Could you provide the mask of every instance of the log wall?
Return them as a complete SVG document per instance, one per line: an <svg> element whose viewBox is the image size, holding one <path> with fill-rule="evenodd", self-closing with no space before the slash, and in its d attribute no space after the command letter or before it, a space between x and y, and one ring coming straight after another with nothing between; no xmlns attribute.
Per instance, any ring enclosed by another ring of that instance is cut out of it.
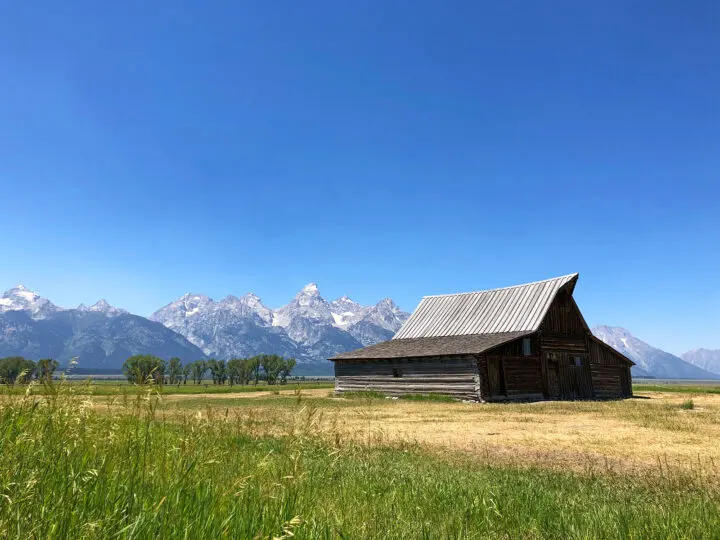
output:
<svg viewBox="0 0 720 540"><path fill-rule="evenodd" d="M624 397L624 386L623 382L625 368L618 365L613 365L591 364L591 370L594 388L596 397L600 399L610 399Z"/></svg>
<svg viewBox="0 0 720 540"><path fill-rule="evenodd" d="M478 367L482 383L480 388L482 401L503 401L510 400L543 399L543 387L540 360L539 356L502 356L494 354L478 356Z"/></svg>
<svg viewBox="0 0 720 540"><path fill-rule="evenodd" d="M630 370L630 366L625 358L610 347L596 339L590 338L588 342L591 372L596 397L602 399L614 399L632 397L632 380Z"/></svg>
<svg viewBox="0 0 720 540"><path fill-rule="evenodd" d="M505 379L506 379L508 399L543 399L543 392L540 361L538 356L528 356L526 357L508 357L504 358Z"/></svg>
<svg viewBox="0 0 720 540"><path fill-rule="evenodd" d="M480 379L475 358L469 355L458 357L439 357L359 360L335 360L335 391L340 394L352 391L374 391L393 396L408 394L445 394L459 399L480 401Z"/></svg>

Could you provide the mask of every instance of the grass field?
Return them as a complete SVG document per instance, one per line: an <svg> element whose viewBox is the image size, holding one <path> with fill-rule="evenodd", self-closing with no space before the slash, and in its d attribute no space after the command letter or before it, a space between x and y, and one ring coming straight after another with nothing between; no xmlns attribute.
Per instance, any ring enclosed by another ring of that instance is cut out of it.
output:
<svg viewBox="0 0 720 540"><path fill-rule="evenodd" d="M249 392L278 392L284 389L291 388L311 389L326 388L330 389L334 387L334 382L323 381L319 382L307 381L289 381L285 384L268 385L262 380L256 385L215 385L210 380L201 384L187 383L189 384L154 386L152 391L161 395L186 394L231 394ZM89 378L84 380L63 381L63 385L75 395L115 396L120 395L136 395L139 389L126 381L96 379ZM0 394L23 394L27 391L25 386L18 385L12 387L0 386ZM38 385L33 388L33 392L41 395L44 391L43 385Z"/></svg>
<svg viewBox="0 0 720 540"><path fill-rule="evenodd" d="M720 451L720 395L706 392L636 391L638 399L615 402L558 402L503 405L455 403L423 399L387 400L368 394L336 399L329 388L287 387L226 393L181 394L157 393L158 388L103 393L83 391L81 385L64 385L42 392L6 393L0 397L0 538L39 538L322 538L717 538L720 530Z"/></svg>

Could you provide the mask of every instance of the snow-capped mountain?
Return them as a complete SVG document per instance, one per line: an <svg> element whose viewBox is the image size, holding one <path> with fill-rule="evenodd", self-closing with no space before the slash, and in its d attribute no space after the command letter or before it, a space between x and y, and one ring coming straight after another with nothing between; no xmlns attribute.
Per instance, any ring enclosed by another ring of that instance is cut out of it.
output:
<svg viewBox="0 0 720 540"><path fill-rule="evenodd" d="M234 356L250 356L257 353L248 354L258 347L266 347L262 352L275 353L280 350L291 350L296 346L281 328L273 329L273 311L262 304L260 298L253 294L247 294L241 297L229 296L218 302L206 296L197 294L186 294L182 297L152 314L150 319L160 323L186 337L190 342L199 347L206 353L223 358L230 358ZM237 337L242 336L242 340Z"/></svg>
<svg viewBox="0 0 720 540"><path fill-rule="evenodd" d="M316 283L311 283L301 289L293 299L286 305L275 311L272 324L284 328L290 338L298 344L311 346L318 341L318 335L317 328L324 326L334 326L335 322L330 305L326 300L322 298Z"/></svg>
<svg viewBox="0 0 720 540"><path fill-rule="evenodd" d="M701 348L695 349L682 354L681 357L683 360L700 368L720 376L720 350L712 350Z"/></svg>
<svg viewBox="0 0 720 540"><path fill-rule="evenodd" d="M20 284L4 293L0 299L0 313L11 311L22 311L26 312L35 320L43 319L52 314L62 310L48 300L39 296L38 294L26 288L24 285Z"/></svg>
<svg viewBox="0 0 720 540"><path fill-rule="evenodd" d="M718 375L687 362L678 357L659 349L655 348L635 337L627 330L621 327L597 326L591 330L595 336L633 360L637 364L632 369L633 375L639 377L648 376L672 379L680 378L695 379L706 379L719 378Z"/></svg>
<svg viewBox="0 0 720 540"><path fill-rule="evenodd" d="M255 294L247 294L240 298L230 296L218 303L206 296L188 294L155 312L150 318L183 335L209 355L224 358L263 353L275 353L294 357L303 362L323 361L335 354L391 338L410 315L397 307L391 299L385 299L375 305L363 306L345 296L330 302L323 299L316 283L310 283L301 289L289 303L275 310L267 308Z"/></svg>
<svg viewBox="0 0 720 540"><path fill-rule="evenodd" d="M81 305L76 309L63 309L20 285L3 294L0 304L0 356L20 355L35 360L47 357L53 358L65 365L73 356L78 358L80 368L118 370L127 357L137 354L152 354L166 358L177 356L189 362L204 357L203 352L189 342L181 335L160 324L111 306L104 299L89 307Z"/></svg>

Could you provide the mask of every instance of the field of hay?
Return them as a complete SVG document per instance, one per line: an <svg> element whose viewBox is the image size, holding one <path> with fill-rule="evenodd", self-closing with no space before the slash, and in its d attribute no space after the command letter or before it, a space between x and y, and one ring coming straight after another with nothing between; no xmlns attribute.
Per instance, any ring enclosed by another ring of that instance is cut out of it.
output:
<svg viewBox="0 0 720 540"><path fill-rule="evenodd" d="M720 388L636 390L636 398L624 401L488 404L386 399L371 395L335 397L330 387L283 387L201 394L159 392L153 387L117 392L63 384L0 395L0 537L146 538L150 537L307 538L647 538L715 538L720 527Z"/></svg>

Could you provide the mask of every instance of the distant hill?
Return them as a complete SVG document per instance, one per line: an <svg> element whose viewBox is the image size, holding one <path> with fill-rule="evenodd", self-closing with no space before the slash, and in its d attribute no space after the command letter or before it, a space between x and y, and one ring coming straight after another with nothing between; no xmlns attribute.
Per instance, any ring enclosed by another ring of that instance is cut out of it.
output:
<svg viewBox="0 0 720 540"><path fill-rule="evenodd" d="M640 377L668 378L673 379L677 378L694 379L711 379L720 378L720 375L710 372L669 353L653 347L632 335L629 331L621 327L598 326L592 329L593 334L606 343L632 359L636 364L632 369L633 376Z"/></svg>

